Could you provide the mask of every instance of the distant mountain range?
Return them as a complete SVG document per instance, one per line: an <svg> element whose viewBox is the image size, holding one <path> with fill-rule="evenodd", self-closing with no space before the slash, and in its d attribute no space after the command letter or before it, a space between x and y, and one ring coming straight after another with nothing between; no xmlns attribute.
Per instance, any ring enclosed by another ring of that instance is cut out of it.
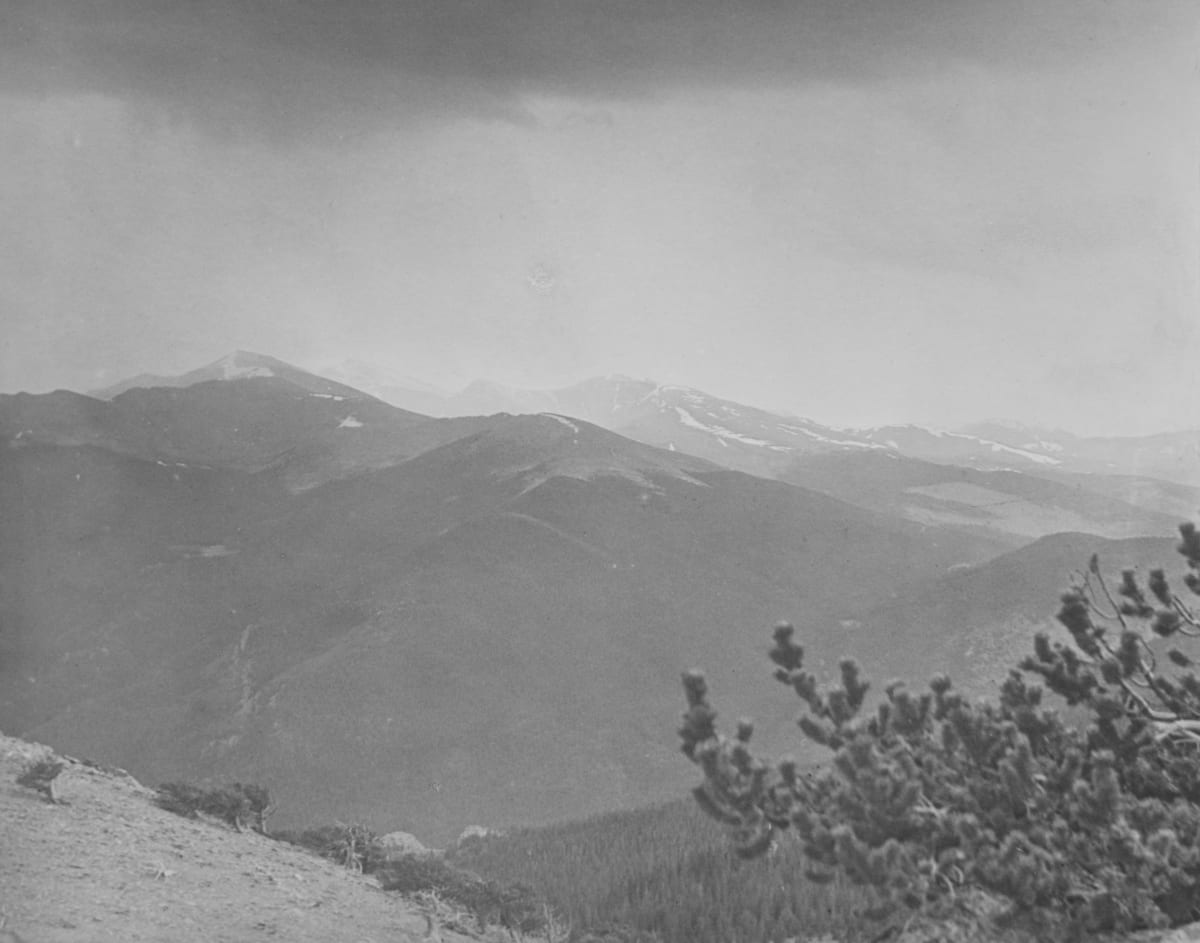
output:
<svg viewBox="0 0 1200 943"><path fill-rule="evenodd" d="M337 382L310 374L271 358L240 352L201 369L175 378L142 377L96 392L100 398L127 393L143 383L183 387L226 377L253 378L270 374L289 383L296 394L310 392L330 398L329 407L379 398L413 412L445 417L553 413L582 419L640 442L705 458L722 466L819 490L861 507L893 513L924 524L982 530L1016 542L1071 529L1115 538L1159 535L1175 521L1200 512L1200 432L1131 438L1090 439L993 422L952 433L911 426L847 431L725 400L694 389L620 377L597 378L557 390L532 391L479 381L453 396L358 361L345 361L330 370ZM396 451L381 429L398 421L392 416L355 438L340 436L338 451L351 444L386 462ZM339 460L327 457L294 477L298 487L338 473ZM362 421L343 408L346 422Z"/></svg>
<svg viewBox="0 0 1200 943"><path fill-rule="evenodd" d="M1171 504L1196 497L1192 489L1138 478L1141 494L1167 510L1135 506L1120 498L1121 479L1036 475L934 464L811 424L674 388L629 381L592 381L540 414L431 418L261 355L240 353L164 386L124 385L107 400L64 392L0 397L0 728L128 768L144 779L227 777L266 783L279 799L282 826L339 818L402 826L438 844L468 824L544 821L676 796L692 776L675 743L679 671L696 663L708 669L721 705L758 716L765 746L792 748L795 730L761 654L775 619L794 620L822 672L846 652L858 654L873 677L957 667L963 684L978 690L1031 626L1052 618L1058 591L1095 548L1116 566L1127 559L1170 565ZM1050 526L1082 524L1098 533L1151 532L1159 542L1114 541L1082 534L1030 542ZM640 436L619 435L587 419L607 412ZM772 457L772 478L745 473L762 456Z"/></svg>
<svg viewBox="0 0 1200 943"><path fill-rule="evenodd" d="M916 425L892 426L869 429L837 429L797 416L770 412L720 398L695 389L618 376L595 378L551 391L522 389L481 380L452 395L356 361L347 361L327 374L371 393L394 405L429 415L445 417L509 412L516 414L555 412L575 416L641 441L702 455L729 467L771 476L792 458L835 451L877 449L927 461L985 470L1080 473L1156 478L1200 488L1200 430L1129 437L1084 437L1002 421L981 422L956 430L938 430Z"/></svg>

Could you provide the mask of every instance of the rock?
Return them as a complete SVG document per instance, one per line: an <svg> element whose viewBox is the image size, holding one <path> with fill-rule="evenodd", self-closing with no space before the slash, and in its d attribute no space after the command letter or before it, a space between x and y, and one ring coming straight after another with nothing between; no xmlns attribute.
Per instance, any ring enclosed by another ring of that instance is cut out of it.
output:
<svg viewBox="0 0 1200 943"><path fill-rule="evenodd" d="M404 857L413 856L426 856L437 853L422 844L416 837L409 833L401 831L396 831L377 838L377 843L383 851L386 860L393 860Z"/></svg>

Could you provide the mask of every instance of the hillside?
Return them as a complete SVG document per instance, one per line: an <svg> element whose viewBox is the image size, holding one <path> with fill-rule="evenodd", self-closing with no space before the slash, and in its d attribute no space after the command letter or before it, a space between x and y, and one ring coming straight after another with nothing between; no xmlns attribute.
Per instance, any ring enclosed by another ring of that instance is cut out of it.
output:
<svg viewBox="0 0 1200 943"><path fill-rule="evenodd" d="M404 795L402 826L437 844L472 823L542 821L642 803L674 794L687 774L673 743L679 672L696 662L709 666L758 712L766 696L759 683L761 628L786 615L821 636L919 580L996 555L1005 545L979 536L933 531L792 486L721 469L700 459L647 446L564 416L501 417L440 423L430 446L411 458L297 491L286 468L201 467L121 454L95 445L48 444L29 434L0 452L0 500L17 511L0 537L0 606L6 621L0 667L0 724L69 751L86 752L152 779L220 775L265 783L279 795L281 827L349 815L375 827L396 814L396 795ZM214 381L187 388L123 392L109 407L139 393L212 401ZM240 390L253 399L271 377L221 382L221 402Z"/></svg>
<svg viewBox="0 0 1200 943"><path fill-rule="evenodd" d="M1053 535L979 565L963 568L909 588L898 597L867 614L845 640L846 653L859 657L871 678L880 683L897 676L923 685L934 672L946 671L958 686L974 693L988 693L1031 648L1036 631L1063 632L1055 620L1061 595L1087 566L1092 553L1098 555L1102 573L1112 586L1124 568L1133 568L1144 576L1149 568L1163 567L1169 577L1183 569L1173 538L1109 540L1086 534L1065 533Z"/></svg>
<svg viewBox="0 0 1200 943"><path fill-rule="evenodd" d="M1135 478L1112 482L1084 474L1045 476L1010 470L987 470L930 462L889 451L844 451L796 457L775 475L781 480L830 494L848 502L932 526L981 531L1009 536L1019 543L1062 532L1084 532L1110 538L1154 536L1170 532L1179 520L1200 510L1200 492L1186 486Z"/></svg>
<svg viewBox="0 0 1200 943"><path fill-rule="evenodd" d="M415 904L381 890L375 882L297 848L248 831L240 833L214 822L183 819L152 804L153 792L126 774L71 760L55 782L64 804L53 805L13 782L28 759L46 755L46 748L0 734L0 897L0 938L8 943L91 943L98 940L148 940L160 943L242 943L280 939L295 943L409 943L426 939L426 921ZM466 943L470 938L440 929L445 943Z"/></svg>

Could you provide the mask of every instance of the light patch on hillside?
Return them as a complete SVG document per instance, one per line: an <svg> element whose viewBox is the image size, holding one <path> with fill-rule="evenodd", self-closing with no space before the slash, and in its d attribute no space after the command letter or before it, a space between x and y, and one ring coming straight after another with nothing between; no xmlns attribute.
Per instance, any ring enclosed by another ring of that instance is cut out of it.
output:
<svg viewBox="0 0 1200 943"><path fill-rule="evenodd" d="M584 458L564 458L527 470L527 477L521 493L527 493L550 479L557 477L572 478L583 481L591 481L599 478L612 477L625 479L649 491L661 494L663 489L655 484L650 475L660 475L708 489L708 484L691 476L681 469L664 464L660 465L649 464L639 465L618 460L608 461Z"/></svg>
<svg viewBox="0 0 1200 943"><path fill-rule="evenodd" d="M220 361L217 365L220 369L222 378L226 380L260 377L271 377L275 375L270 368L259 365L243 366L238 363L235 356L231 355Z"/></svg>
<svg viewBox="0 0 1200 943"><path fill-rule="evenodd" d="M364 424L352 415L350 415L343 419L339 424L337 428L362 428Z"/></svg>
<svg viewBox="0 0 1200 943"><path fill-rule="evenodd" d="M1121 538L1142 535L1134 526L1126 522L1099 521L1060 507L1039 505L1013 495L965 482L948 482L932 485L907 488L906 493L933 499L941 503L941 507L931 507L927 504L909 504L904 507L905 516L914 521L929 525L985 526L1010 533L1035 538L1066 531L1090 533L1113 538Z"/></svg>

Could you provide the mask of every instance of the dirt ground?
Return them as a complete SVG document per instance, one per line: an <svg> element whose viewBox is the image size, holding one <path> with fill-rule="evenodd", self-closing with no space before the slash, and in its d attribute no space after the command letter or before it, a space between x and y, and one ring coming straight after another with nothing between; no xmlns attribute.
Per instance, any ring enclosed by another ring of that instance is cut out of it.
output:
<svg viewBox="0 0 1200 943"><path fill-rule="evenodd" d="M293 943L413 943L431 938L466 943L470 938L440 930L427 937L425 920L417 905L380 889L371 878L355 874L301 850L252 832L239 833L218 823L185 819L155 807L152 791L119 771L104 771L71 760L54 784L64 804L54 805L14 780L28 761L49 753L47 748L0 735L0 943L97 943L108 940L166 943L242 943L277 940Z"/></svg>

